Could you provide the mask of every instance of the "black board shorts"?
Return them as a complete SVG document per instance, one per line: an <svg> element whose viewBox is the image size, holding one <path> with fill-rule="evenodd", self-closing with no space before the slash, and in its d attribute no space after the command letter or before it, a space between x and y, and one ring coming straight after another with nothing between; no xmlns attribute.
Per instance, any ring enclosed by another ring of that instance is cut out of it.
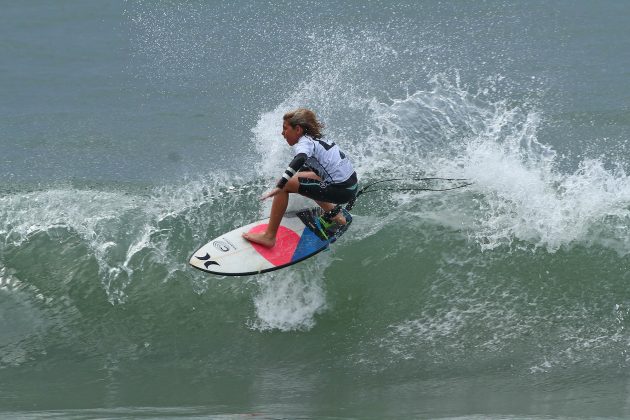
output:
<svg viewBox="0 0 630 420"><path fill-rule="evenodd" d="M348 202L354 198L358 189L358 180L355 172L347 180L341 183L329 184L316 179L302 177L298 177L299 183L298 193L314 200L338 204L343 204Z"/></svg>

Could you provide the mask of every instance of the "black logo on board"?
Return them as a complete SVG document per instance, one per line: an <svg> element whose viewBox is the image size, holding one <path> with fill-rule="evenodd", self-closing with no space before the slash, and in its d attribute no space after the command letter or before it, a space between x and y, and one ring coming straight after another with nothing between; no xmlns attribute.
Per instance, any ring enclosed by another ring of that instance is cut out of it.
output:
<svg viewBox="0 0 630 420"><path fill-rule="evenodd" d="M208 252L206 255L202 257L196 256L195 257L200 260L202 261L206 261L204 263L205 268L209 268L212 265L220 265L219 263L210 259L211 257Z"/></svg>

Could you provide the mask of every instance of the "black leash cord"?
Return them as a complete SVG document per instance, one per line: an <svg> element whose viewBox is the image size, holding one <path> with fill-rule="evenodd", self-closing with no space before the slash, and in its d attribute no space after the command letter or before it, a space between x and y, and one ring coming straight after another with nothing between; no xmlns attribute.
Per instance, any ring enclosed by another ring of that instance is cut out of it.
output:
<svg viewBox="0 0 630 420"><path fill-rule="evenodd" d="M361 195L367 192L388 191L396 191L400 192L411 191L448 191L463 188L472 185L472 182L467 182L464 184L453 187L440 189L426 188L390 188L368 189L373 186L380 183L395 181L428 181L432 180L453 181L469 181L468 179L462 178L451 178L429 177L423 178L393 178L375 181L367 185L360 190L358 192L354 198L345 206L346 210L349 211L353 208L357 198Z"/></svg>

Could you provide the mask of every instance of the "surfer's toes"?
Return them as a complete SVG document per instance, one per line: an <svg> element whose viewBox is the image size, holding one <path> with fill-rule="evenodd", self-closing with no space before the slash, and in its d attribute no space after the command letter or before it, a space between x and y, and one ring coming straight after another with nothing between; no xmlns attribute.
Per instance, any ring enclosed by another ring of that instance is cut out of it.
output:
<svg viewBox="0 0 630 420"><path fill-rule="evenodd" d="M269 238L263 234L247 233L242 233L243 238L251 242L270 248L274 246L276 241L275 238Z"/></svg>

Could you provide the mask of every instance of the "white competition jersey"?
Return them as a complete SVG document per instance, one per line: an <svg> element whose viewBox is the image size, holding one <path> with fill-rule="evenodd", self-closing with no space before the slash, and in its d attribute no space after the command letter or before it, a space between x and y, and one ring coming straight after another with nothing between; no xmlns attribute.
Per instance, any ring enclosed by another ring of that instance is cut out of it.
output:
<svg viewBox="0 0 630 420"><path fill-rule="evenodd" d="M300 138L294 146L295 155L302 153L306 154L307 160L305 164L312 168L325 182L332 183L340 183L347 180L354 172L352 165L346 156L335 143L328 143L321 139L315 139L305 135Z"/></svg>

